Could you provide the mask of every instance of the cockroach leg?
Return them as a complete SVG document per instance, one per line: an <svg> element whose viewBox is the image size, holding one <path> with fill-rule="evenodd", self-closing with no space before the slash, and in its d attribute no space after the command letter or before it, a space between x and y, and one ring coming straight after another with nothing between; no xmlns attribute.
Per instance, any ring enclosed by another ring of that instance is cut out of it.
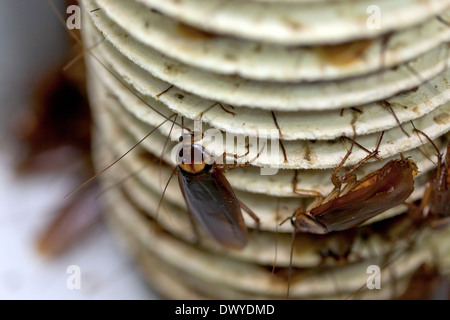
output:
<svg viewBox="0 0 450 320"><path fill-rule="evenodd" d="M338 176L339 173L342 168L350 155L351 155L355 142L356 139L355 138L356 135L354 126L353 125L354 133L354 138L352 141L351 147L350 148L345 155L339 164L335 169L332 175L331 180L336 189L340 189L341 187L342 180Z"/></svg>
<svg viewBox="0 0 450 320"><path fill-rule="evenodd" d="M222 159L222 163L226 163L225 162L226 157L231 157L235 159L236 160L240 158L244 157L249 154L247 153L243 155L239 155L234 153L229 153L225 152L220 156L222 157L218 157Z"/></svg>
<svg viewBox="0 0 450 320"><path fill-rule="evenodd" d="M370 151L359 143L353 139L349 137L345 136L342 136L341 138L347 140L349 140L357 146L362 150L369 154L373 153L373 151ZM374 157L374 158L379 161L383 160L377 155L379 154L375 154Z"/></svg>
<svg viewBox="0 0 450 320"><path fill-rule="evenodd" d="M169 141L170 137L171 137L174 126L175 123L172 123L171 127L167 136L164 143L163 148L160 155L159 160L159 166L162 167L163 155L164 157L165 150ZM159 182L161 183L162 180L161 171L159 171ZM175 115L174 121L175 120L176 122L178 115Z"/></svg>
<svg viewBox="0 0 450 320"><path fill-rule="evenodd" d="M197 117L199 120L200 122L202 119L204 114L210 110L217 105L219 105L219 103L217 102L215 102L212 104L203 111L201 112L200 113Z"/></svg>
<svg viewBox="0 0 450 320"><path fill-rule="evenodd" d="M223 104L219 103L219 105L223 111L225 111L227 113L231 114L233 117L236 116L236 113L232 111L227 110L224 106ZM234 107L230 106L233 110L234 110Z"/></svg>
<svg viewBox="0 0 450 320"><path fill-rule="evenodd" d="M159 202L156 211L155 216L155 220L157 220L158 219L159 211L160 208L164 199L164 196L170 182L173 177L173 176L177 175L178 172L177 167L175 167L172 172L164 188Z"/></svg>
<svg viewBox="0 0 450 320"><path fill-rule="evenodd" d="M319 192L312 190L298 189L297 186L298 180L298 176L299 170L297 169L296 168L294 176L292 180L292 192L296 194L303 197L315 197L321 200L316 200L321 202L323 199L323 195Z"/></svg>
<svg viewBox="0 0 450 320"><path fill-rule="evenodd" d="M170 85L168 88L156 95L157 100L158 99L164 94L171 90L173 87L174 89L174 85Z"/></svg>
<svg viewBox="0 0 450 320"><path fill-rule="evenodd" d="M84 57L84 52L82 51L73 58L63 67L63 71L66 71L70 68L81 59ZM101 44L106 40L103 39L98 42L90 46L87 50L92 50Z"/></svg>
<svg viewBox="0 0 450 320"><path fill-rule="evenodd" d="M255 161L260 155L265 147L265 144L260 150L256 156L252 159L243 163L225 164L216 164L216 167L223 171L225 171L232 168L240 167L244 167L249 165ZM236 159L241 157L243 156L238 156L234 154L231 155ZM228 155L228 153L224 152L222 155L222 157L226 155ZM244 156L248 154L250 152L247 152Z"/></svg>
<svg viewBox="0 0 450 320"><path fill-rule="evenodd" d="M393 116L398 125L403 133L409 138L410 136L403 127L396 114L392 107L392 106L387 100L383 100L376 103L380 105L380 106L385 107Z"/></svg>
<svg viewBox="0 0 450 320"><path fill-rule="evenodd" d="M238 200L240 204L241 209L242 209L249 214L250 217L254 220L256 225L255 228L258 232L260 228L260 220L258 216L247 206L240 200L238 198Z"/></svg>
<svg viewBox="0 0 450 320"><path fill-rule="evenodd" d="M275 125L279 132L280 139L279 140L283 155L284 159L284 163L287 163L288 161L286 151L283 143L281 139L282 137L282 133L281 128L280 128L277 120L274 111L271 111L271 114Z"/></svg>
<svg viewBox="0 0 450 320"><path fill-rule="evenodd" d="M354 175L354 171L356 171L361 165L365 163L372 158L377 158L375 159L382 160L378 158L379 148L384 135L384 130L381 134L377 143L376 149L370 152L367 149L362 147L362 149L368 152L369 154L350 169L341 177L337 179L337 174L339 172L346 160L353 147L353 143L357 144L356 143L355 138L353 139L352 146L347 154L347 158L344 157L344 158L340 165L335 171L334 175L336 175L335 177L332 176L332 181L334 185L334 182L338 183L340 188L340 183L346 183L352 181L357 178ZM352 176L353 176L355 177L350 178Z"/></svg>
<svg viewBox="0 0 450 320"><path fill-rule="evenodd" d="M440 16L438 16L440 15L436 16L436 19L440 22L447 26L448 27L450 27L450 22L447 21Z"/></svg>

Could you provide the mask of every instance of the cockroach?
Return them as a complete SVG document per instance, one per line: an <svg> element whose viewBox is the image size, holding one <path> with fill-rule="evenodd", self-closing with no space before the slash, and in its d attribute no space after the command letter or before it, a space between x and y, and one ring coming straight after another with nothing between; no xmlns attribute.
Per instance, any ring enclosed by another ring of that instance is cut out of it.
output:
<svg viewBox="0 0 450 320"><path fill-rule="evenodd" d="M433 228L439 228L447 226L450 222L450 142L447 146L445 157L439 150L434 142L422 131L414 128L415 132L426 137L435 149L437 154L437 163L436 172L427 183L425 187L425 191L419 205L411 204L407 215L424 222Z"/></svg>
<svg viewBox="0 0 450 320"><path fill-rule="evenodd" d="M414 189L414 178L418 172L417 163L401 155L401 159L391 160L381 168L369 174L361 180L357 180L354 170L370 159L376 157L383 137L384 131L379 139L376 149L360 161L343 176L338 178L339 172L352 151L355 141L354 137L350 148L332 175L331 180L335 187L325 199L321 196L317 197L306 210L301 207L295 211L291 218L291 222L294 228L293 235L293 244L296 232L304 232L316 234L327 234L332 232L348 230L360 225L366 221L391 208L404 203ZM294 190L299 194L311 196L311 193ZM343 183L347 184L341 191L341 187ZM293 245L291 250L291 260L293 253ZM344 251L344 261L347 256Z"/></svg>
<svg viewBox="0 0 450 320"><path fill-rule="evenodd" d="M248 236L247 229L242 216L241 209L247 212L255 221L259 229L259 219L255 213L237 198L224 173L226 169L248 165L250 161L240 164L222 164L216 163L212 155L201 145L195 142L196 132L191 131L182 135L178 140L183 143L178 154L177 164L167 182L158 205L155 216L157 217L166 190L173 176L178 174L178 182L187 206L192 225L197 235L196 222L213 239L226 248L242 249L246 245ZM99 173L86 182L91 181L120 160L125 155L121 157ZM139 142L127 152L128 153L137 146ZM226 156L225 152L222 157ZM148 137L148 133L144 138Z"/></svg>
<svg viewBox="0 0 450 320"><path fill-rule="evenodd" d="M215 163L210 153L202 146L194 142L194 133L187 133L182 136L183 146L180 150L179 154L178 175L178 181L189 212L201 227L214 239L220 244L226 247L240 249L246 246L247 240L247 229L242 216L241 209L245 210L259 225L259 218L246 206L237 198L232 188L222 172L227 168L245 165L249 163L225 165ZM196 159L199 154L202 159Z"/></svg>
<svg viewBox="0 0 450 320"><path fill-rule="evenodd" d="M300 195L317 198L305 209L302 207L298 208L290 218L293 228L287 294L289 298L291 271L296 232L303 232L315 234L327 234L334 232L347 230L355 227L383 212L404 202L414 190L414 178L418 172L417 163L401 155L401 159L391 160L381 168L369 174L359 181L353 171L372 158L377 158L378 152L384 133L381 134L375 150L370 153L340 177L338 175L351 153L356 142L355 128L353 126L354 134L351 146L332 175L331 180L335 187L326 198L314 191L296 189L296 176L293 181L293 191ZM345 187L341 191L342 183L346 183ZM344 251L343 258L348 257Z"/></svg>
<svg viewBox="0 0 450 320"><path fill-rule="evenodd" d="M317 234L322 234L349 229L357 226L391 208L404 203L414 189L414 178L418 172L417 166L413 160L405 158L401 154L401 159L391 160L380 169L375 171L358 181L354 172L359 166L377 155L383 133L378 142L376 150L360 161L342 177L337 176L352 151L353 144L332 175L331 180L335 187L324 200L320 195L305 211L302 207L295 211L291 218L291 222L296 232L300 231ZM347 184L341 191L341 187L343 183ZM303 191L295 191L300 195ZM308 192L306 196L312 196Z"/></svg>

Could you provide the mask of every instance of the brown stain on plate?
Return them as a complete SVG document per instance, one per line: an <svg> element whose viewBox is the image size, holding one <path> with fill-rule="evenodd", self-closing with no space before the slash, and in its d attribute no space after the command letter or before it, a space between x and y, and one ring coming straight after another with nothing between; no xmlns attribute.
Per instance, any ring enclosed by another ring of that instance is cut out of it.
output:
<svg viewBox="0 0 450 320"><path fill-rule="evenodd" d="M433 119L437 124L442 125L446 124L450 122L450 115L448 113L444 112L443 112L433 118Z"/></svg>
<svg viewBox="0 0 450 320"><path fill-rule="evenodd" d="M179 22L176 27L176 31L181 35L186 38L194 40L210 40L217 37L218 35L213 33L202 30L186 24Z"/></svg>
<svg viewBox="0 0 450 320"><path fill-rule="evenodd" d="M366 40L361 40L343 43L342 44L318 46L313 49L318 55L322 59L327 62L334 65L340 66L344 66L356 63L363 59L364 55L373 43L373 39L364 39Z"/></svg>
<svg viewBox="0 0 450 320"><path fill-rule="evenodd" d="M309 143L308 141L303 141L303 144L305 152L303 157L307 162L311 163L313 159L314 155L310 148Z"/></svg>

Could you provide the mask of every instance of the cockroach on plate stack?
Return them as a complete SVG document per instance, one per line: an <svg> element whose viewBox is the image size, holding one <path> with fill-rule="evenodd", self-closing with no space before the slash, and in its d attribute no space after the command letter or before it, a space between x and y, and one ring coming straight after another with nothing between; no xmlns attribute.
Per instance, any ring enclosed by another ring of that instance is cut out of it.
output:
<svg viewBox="0 0 450 320"><path fill-rule="evenodd" d="M418 134L425 136L428 141L432 144L436 152L437 159L436 172L426 184L424 193L419 205L411 205L409 211L409 215L420 221L424 221L433 228L442 228L447 226L450 221L450 166L450 142L447 146L445 154L441 153L433 141L422 131L415 129Z"/></svg>
<svg viewBox="0 0 450 320"><path fill-rule="evenodd" d="M386 25L376 29L376 19L368 15L366 3L314 3L252 2L229 4L226 0L202 1L184 0L176 4L158 1L82 0L83 46L86 54L90 100L98 131L93 139L98 142L94 155L99 170L106 167L104 157L120 159L101 177L102 185L115 185L101 196L108 208L105 215L113 228L140 262L151 283L164 298L286 298L286 287L290 286L289 298L344 298L358 291L357 298L393 298L407 287L408 277L421 264L429 261L430 251L446 251L448 232L430 234L417 240L415 247L384 263L400 246L378 232L369 232L371 225L384 222L386 234L394 227L394 221L408 209L404 204L419 200L424 192L428 172L435 166L426 157L432 147L412 132L408 123L411 119L419 129L431 137L439 149L450 126L450 109L447 78L450 0L435 2L424 9L421 1L401 1L387 8L378 0ZM183 150L184 161L195 149L205 157L199 164L174 163L168 153L182 134L172 132L174 126L187 129L200 114L205 131L213 129L232 138L231 146L215 141L196 141ZM231 154L239 155L247 165L227 171L215 162L204 162L209 155ZM358 290L367 283L369 265L385 266L380 290ZM266 152L246 154L235 151L242 142L254 138L268 141ZM347 234L353 242L324 265L324 258ZM259 232L247 233L246 229L255 227L254 220L240 213L244 205L259 218ZM128 150L133 147L155 158L134 156ZM272 175L260 175L260 169L265 167L278 171ZM178 172L178 183L168 182L173 172ZM175 123L174 117L183 117L188 124ZM302 197L316 197L310 206ZM279 223L292 217L293 225ZM375 151L365 150L363 146L377 146ZM349 141L341 136L353 137L349 152ZM340 170L348 171L339 177Z"/></svg>

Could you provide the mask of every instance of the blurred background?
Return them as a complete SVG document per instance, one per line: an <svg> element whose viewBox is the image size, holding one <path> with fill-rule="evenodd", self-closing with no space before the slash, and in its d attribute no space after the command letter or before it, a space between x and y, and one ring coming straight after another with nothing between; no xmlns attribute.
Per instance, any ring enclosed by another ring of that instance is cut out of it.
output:
<svg viewBox="0 0 450 320"><path fill-rule="evenodd" d="M72 111L82 105L84 96L78 94L76 85L80 85L79 91L83 92L81 60L62 73L63 68L75 55L72 51L81 49L69 41L67 33L46 0L33 1L25 0L0 0L0 102L0 258L0 299L151 299L155 297L111 236L100 221L67 250L52 253L53 248L41 244L41 253L37 249L37 240L56 215L70 202L78 202L77 196L64 198L79 182L80 172L89 173L86 169L89 147L86 142L89 126L82 126L85 115L66 113L60 114L58 110ZM66 283L71 274L67 274L67 268L72 265L78 266L81 273L81 289L69 289ZM66 0L56 0L55 3L63 14L67 7ZM65 128L65 135L54 137L61 128ZM51 109L47 108L51 102L56 109ZM78 116L80 121L69 121ZM55 99L54 92L59 92L59 96Z"/></svg>

